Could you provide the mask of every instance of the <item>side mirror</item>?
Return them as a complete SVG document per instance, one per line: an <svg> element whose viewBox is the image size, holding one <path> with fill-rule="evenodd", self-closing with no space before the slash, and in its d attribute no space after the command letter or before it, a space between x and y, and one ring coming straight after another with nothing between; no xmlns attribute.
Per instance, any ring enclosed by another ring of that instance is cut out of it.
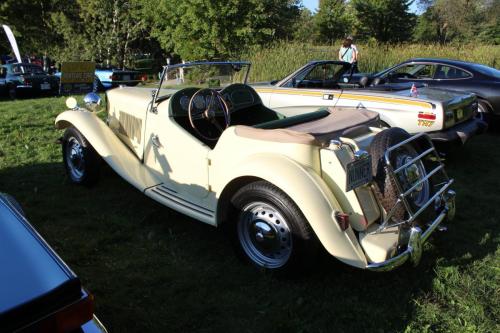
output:
<svg viewBox="0 0 500 333"><path fill-rule="evenodd" d="M368 83L369 80L367 76L363 76L359 81L359 84L363 87L365 87L369 84Z"/></svg>
<svg viewBox="0 0 500 333"><path fill-rule="evenodd" d="M383 79L382 79L379 77L378 77L374 79L372 85L375 86L379 85L379 84L383 83Z"/></svg>

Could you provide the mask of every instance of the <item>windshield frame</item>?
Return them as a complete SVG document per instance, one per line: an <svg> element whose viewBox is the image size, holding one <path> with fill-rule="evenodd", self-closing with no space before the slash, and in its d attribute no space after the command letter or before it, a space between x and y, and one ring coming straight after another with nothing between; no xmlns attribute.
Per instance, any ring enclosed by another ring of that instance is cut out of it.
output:
<svg viewBox="0 0 500 333"><path fill-rule="evenodd" d="M327 65L332 64L341 66L345 68L349 63L343 61L331 60L316 60L310 62L291 73L286 76L278 81L274 81L274 85L280 87L284 87L295 78L305 72L308 72L304 75L306 75L314 69L318 65ZM351 67L351 71L347 70L344 74L350 74L350 77L352 76L353 72ZM343 76L340 74L339 79ZM348 81L351 82L351 77ZM346 82L341 82L344 83Z"/></svg>
<svg viewBox="0 0 500 333"><path fill-rule="evenodd" d="M243 84L247 84L250 71L251 67L251 63L247 61L196 61L192 62L182 63L172 65L168 65L164 66L160 79L158 87L155 90L153 101L153 104L157 103L158 99L162 100L169 97L169 95L160 96L161 88L165 79L166 74L169 70L181 68L186 68L200 66L216 66L221 65L242 66L247 68L244 78Z"/></svg>

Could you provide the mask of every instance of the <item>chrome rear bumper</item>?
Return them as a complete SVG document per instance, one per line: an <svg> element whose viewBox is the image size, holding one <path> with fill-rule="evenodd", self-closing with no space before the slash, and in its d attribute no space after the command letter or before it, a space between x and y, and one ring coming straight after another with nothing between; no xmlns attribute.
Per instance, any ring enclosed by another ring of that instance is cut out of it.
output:
<svg viewBox="0 0 500 333"><path fill-rule="evenodd" d="M402 265L409 260L411 261L414 266L419 264L422 254L422 245L426 242L429 237L446 217L449 221L453 219L455 212L455 192L449 190L447 194L447 201L444 208L438 216L428 227L424 232L418 227L411 227L409 241L406 250L400 254L392 258L380 263L376 263L368 264L366 268L373 271L389 271Z"/></svg>

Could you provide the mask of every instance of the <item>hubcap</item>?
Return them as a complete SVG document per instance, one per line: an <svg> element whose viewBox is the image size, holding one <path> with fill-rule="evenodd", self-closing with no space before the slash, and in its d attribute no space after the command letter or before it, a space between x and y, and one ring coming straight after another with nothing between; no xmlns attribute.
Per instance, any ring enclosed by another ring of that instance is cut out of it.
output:
<svg viewBox="0 0 500 333"><path fill-rule="evenodd" d="M262 203L251 203L245 207L240 215L237 228L238 238L241 245L245 253L253 262L259 266L269 268L279 268L286 264L292 252L292 241L290 229L287 222L276 208L268 204Z"/></svg>
<svg viewBox="0 0 500 333"><path fill-rule="evenodd" d="M418 160L406 168L399 176L404 192L415 185L418 181L426 176L426 171L422 161ZM424 181L415 188L414 190L409 196L417 207L421 207L428 201L430 194L430 185L428 181ZM396 161L396 169L412 161L417 154L411 146L407 148L403 148L397 156Z"/></svg>
<svg viewBox="0 0 500 333"><path fill-rule="evenodd" d="M83 151L83 148L76 138L71 137L68 141L66 148L66 158L68 169L72 178L75 180L79 180L83 177L85 169L85 163Z"/></svg>

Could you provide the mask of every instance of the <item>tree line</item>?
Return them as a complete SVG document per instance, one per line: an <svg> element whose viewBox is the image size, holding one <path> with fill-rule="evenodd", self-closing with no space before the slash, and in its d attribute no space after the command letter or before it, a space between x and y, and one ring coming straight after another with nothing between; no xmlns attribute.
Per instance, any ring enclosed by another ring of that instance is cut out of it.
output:
<svg viewBox="0 0 500 333"><path fill-rule="evenodd" d="M11 25L23 54L47 54L58 60L89 60L111 63L122 66L138 55L146 53L151 57L163 61L166 57L190 60L199 59L221 59L237 57L251 47L286 40L319 44L332 43L349 35L363 41L392 44L410 42L437 43L473 43L500 44L500 0L354 0L320 0L318 10L314 13L303 7L301 0L184 0L180 1L164 0L3 0L0 4L0 23ZM3 35L0 39L0 53L9 53L11 48ZM418 6L418 15L411 10L413 4Z"/></svg>

